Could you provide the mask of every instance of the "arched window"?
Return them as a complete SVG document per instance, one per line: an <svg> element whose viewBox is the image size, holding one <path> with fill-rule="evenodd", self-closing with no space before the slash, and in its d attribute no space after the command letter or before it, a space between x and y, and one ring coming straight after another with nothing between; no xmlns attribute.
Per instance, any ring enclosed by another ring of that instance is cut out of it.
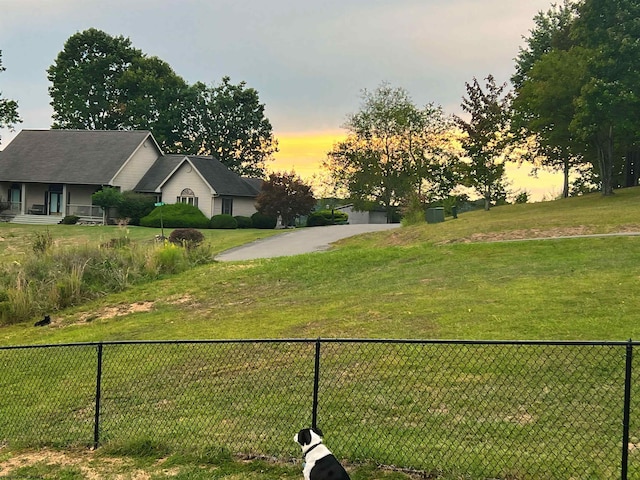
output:
<svg viewBox="0 0 640 480"><path fill-rule="evenodd" d="M177 197L177 203L184 203L198 207L198 199L192 189L186 188L181 191L180 196Z"/></svg>

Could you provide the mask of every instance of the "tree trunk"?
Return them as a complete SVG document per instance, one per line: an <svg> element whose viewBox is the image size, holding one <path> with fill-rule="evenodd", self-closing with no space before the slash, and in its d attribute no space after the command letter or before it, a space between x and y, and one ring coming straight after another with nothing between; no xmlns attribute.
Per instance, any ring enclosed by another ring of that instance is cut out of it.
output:
<svg viewBox="0 0 640 480"><path fill-rule="evenodd" d="M563 198L568 198L569 196L569 177L570 169L569 160L565 159L563 162Z"/></svg>
<svg viewBox="0 0 640 480"><path fill-rule="evenodd" d="M601 173L601 192L603 196L609 196L613 194L612 174L613 172L613 129L610 125L608 133L602 141L598 145L598 154Z"/></svg>

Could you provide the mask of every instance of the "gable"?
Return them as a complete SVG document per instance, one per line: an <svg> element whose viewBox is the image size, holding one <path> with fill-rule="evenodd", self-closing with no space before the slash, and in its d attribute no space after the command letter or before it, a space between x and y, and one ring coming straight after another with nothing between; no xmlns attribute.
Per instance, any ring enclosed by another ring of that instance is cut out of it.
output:
<svg viewBox="0 0 640 480"><path fill-rule="evenodd" d="M135 191L152 193L150 192L160 193L165 185L177 171L182 164L186 162L194 169L196 174L210 187L212 194L222 196L249 197L255 197L259 192L262 180L244 178L231 171L218 160L208 156L164 155L157 160L136 186Z"/></svg>
<svg viewBox="0 0 640 480"><path fill-rule="evenodd" d="M149 131L107 131L53 130L23 130L5 147L0 158L0 180L17 182L84 184L109 185L134 154L148 139L152 140L150 147L155 150L154 156L162 155Z"/></svg>

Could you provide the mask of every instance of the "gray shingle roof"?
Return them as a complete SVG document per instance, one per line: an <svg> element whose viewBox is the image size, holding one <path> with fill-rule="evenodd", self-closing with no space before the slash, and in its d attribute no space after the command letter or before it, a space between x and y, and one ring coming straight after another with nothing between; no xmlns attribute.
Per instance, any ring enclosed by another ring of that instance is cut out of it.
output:
<svg viewBox="0 0 640 480"><path fill-rule="evenodd" d="M74 130L23 130L7 145L0 156L0 179L4 181L50 183L85 184L108 185L117 172L136 150L151 134L147 131L96 131Z"/></svg>
<svg viewBox="0 0 640 480"><path fill-rule="evenodd" d="M255 197L259 192L261 185L261 179L244 178L231 171L218 160L209 156L164 155L158 159L133 190L143 192L159 192L161 186L168 178L171 173L183 162L189 161L209 185L215 190L216 194L226 196Z"/></svg>

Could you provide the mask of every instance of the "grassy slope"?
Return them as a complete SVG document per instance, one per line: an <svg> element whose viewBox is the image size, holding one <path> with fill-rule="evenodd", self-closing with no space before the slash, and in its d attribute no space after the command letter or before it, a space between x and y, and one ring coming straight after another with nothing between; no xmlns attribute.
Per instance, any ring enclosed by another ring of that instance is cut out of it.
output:
<svg viewBox="0 0 640 480"><path fill-rule="evenodd" d="M54 324L48 329L35 329L29 324L0 328L0 345L132 339L331 337L509 339L602 339L621 340L640 337L640 326L632 320L640 305L636 291L640 270L640 237L577 238L520 242L490 242L493 240L640 230L640 188L622 190L609 199L596 194L578 198L528 205L517 205L464 214L440 224L416 226L344 240L331 252L275 259L215 264L127 291L75 309L53 313ZM247 233L209 232L218 251L251 238ZM150 310L110 318L107 307L128 306L137 302L149 302ZM5 244L6 259L16 255L15 246ZM131 236L149 236L146 229L136 229ZM0 228L0 236L20 238L20 233L8 234ZM82 228L65 228L65 236Z"/></svg>

